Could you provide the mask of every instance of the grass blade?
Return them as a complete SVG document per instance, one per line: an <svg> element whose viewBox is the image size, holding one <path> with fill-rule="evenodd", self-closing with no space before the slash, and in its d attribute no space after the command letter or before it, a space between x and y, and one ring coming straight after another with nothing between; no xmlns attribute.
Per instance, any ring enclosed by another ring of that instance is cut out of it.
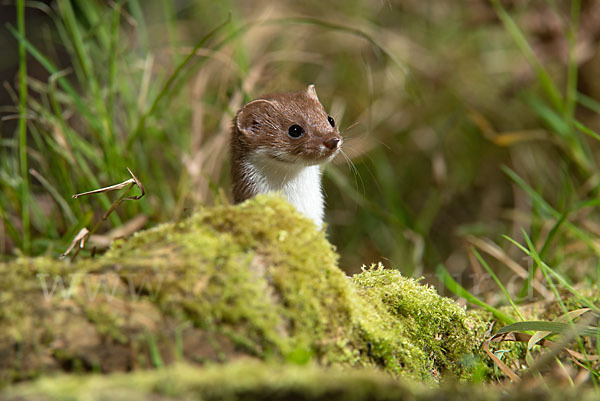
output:
<svg viewBox="0 0 600 401"><path fill-rule="evenodd" d="M208 33L197 43L183 60L177 66L173 72L165 82L149 109L143 113L139 120L136 128L130 136L127 142L127 148L131 150L131 146L135 140L141 133L145 127L145 120L156 111L158 105L162 99L164 97L170 92L171 87L181 72L196 55L197 51L213 36L230 22L230 15L227 19Z"/></svg>
<svg viewBox="0 0 600 401"><path fill-rule="evenodd" d="M596 114L600 114L600 102L597 100L586 95L582 93L578 92L577 95L577 102L584 107L596 113Z"/></svg>
<svg viewBox="0 0 600 401"><path fill-rule="evenodd" d="M471 249L474 254L479 262L486 270L491 276L494 281L498 286L505 296L508 301L511 305L516 314L521 320L525 320L525 318L520 311L518 307L514 302L510 296L510 295L497 276L476 249L473 246Z"/></svg>
<svg viewBox="0 0 600 401"><path fill-rule="evenodd" d="M515 323L515 320L501 311L479 299L467 291L466 289L456 282L443 266L439 265L437 269L437 276L450 291L456 295L463 298L469 302L479 306L490 312L499 320L506 324L510 324Z"/></svg>
<svg viewBox="0 0 600 401"><path fill-rule="evenodd" d="M30 216L29 212L30 192L30 188L28 170L27 143L27 119L26 115L27 93L27 70L26 49L23 41L19 41L19 123L18 127L19 137L19 157L21 180L21 219L23 239L22 244L22 249L24 253L28 254L31 250ZM21 37L25 37L25 0L17 0L17 16L18 32Z"/></svg>
<svg viewBox="0 0 600 401"><path fill-rule="evenodd" d="M35 170L29 169L30 174L34 176L50 194L59 205L61 208L65 216L70 224L76 224L77 220L70 207L66 200L61 195L59 191L45 178Z"/></svg>
<svg viewBox="0 0 600 401"><path fill-rule="evenodd" d="M542 211L556 220L561 220L562 214L556 210L542 198L543 197L530 186L515 172L506 166L502 166L502 170L522 189L523 189L532 200ZM581 240L593 251L597 254L599 254L600 250L592 237L569 221L564 221L563 225L577 237Z"/></svg>
<svg viewBox="0 0 600 401"><path fill-rule="evenodd" d="M548 73L538 59L525 36L513 19L504 8L499 0L490 0L495 11L501 21L535 72L542 87L545 91L551 103L556 110L563 110L564 106L561 94Z"/></svg>
<svg viewBox="0 0 600 401"><path fill-rule="evenodd" d="M584 296L577 290L565 279L559 274L552 269L544 262L540 260L539 268L543 268L551 275L566 289L584 306L591 309L593 311L598 314L600 314L600 309L591 301ZM527 255L535 258L540 256L536 253L538 252L533 252L528 249L522 245L517 241L505 235L503 237L512 243L520 249ZM526 237L526 240L530 238L524 233Z"/></svg>
<svg viewBox="0 0 600 401"><path fill-rule="evenodd" d="M576 128L582 132L583 133L595 139L600 141L600 134L596 133L596 132L579 121L575 121L574 123Z"/></svg>
<svg viewBox="0 0 600 401"><path fill-rule="evenodd" d="M49 60L34 46L22 35L11 26L7 24L7 28L19 42L19 44L23 43L28 52L51 74L57 74L59 71L50 60ZM91 112L82 99L75 90L64 77L59 77L58 81L61 87L64 89L75 104L79 112L85 116L87 120L93 123L95 120L91 113ZM94 125L94 128L99 129L100 127Z"/></svg>
<svg viewBox="0 0 600 401"><path fill-rule="evenodd" d="M496 333L498 335L514 331L524 332L529 331L541 331L550 332L556 334L562 334L572 329L573 325L570 323L554 321L525 321L521 322L517 322L503 327ZM600 328L591 326L587 326L578 331L578 334L582 336L596 336L600 334Z"/></svg>

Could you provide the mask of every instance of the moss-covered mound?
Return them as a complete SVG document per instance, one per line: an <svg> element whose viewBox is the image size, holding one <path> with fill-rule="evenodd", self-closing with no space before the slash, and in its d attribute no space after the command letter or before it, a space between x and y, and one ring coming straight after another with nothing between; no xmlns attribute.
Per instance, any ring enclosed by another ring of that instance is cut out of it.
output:
<svg viewBox="0 0 600 401"><path fill-rule="evenodd" d="M313 360L323 365L378 366L395 375L437 381L442 377L463 377L468 370L461 362L464 356L476 354L482 339L484 324L450 300L439 297L434 290L402 276L398 272L375 266L350 279L337 267L337 255L323 233L285 202L277 198L260 196L238 206L224 205L204 209L185 221L161 226L115 243L110 251L102 257L69 264L44 258L21 259L13 263L0 265L0 372L0 381L5 383L25 379L56 370L112 372L160 366L179 359L192 362L229 361L244 355L271 361L303 363Z"/></svg>
<svg viewBox="0 0 600 401"><path fill-rule="evenodd" d="M553 401L596 401L598 394L593 389L571 388L556 389L523 387L510 390L449 382L437 388L403 380L394 380L388 375L373 370L355 369L348 370L330 369L314 366L276 365L247 360L222 365L215 365L203 368L186 365L177 365L159 370L124 374L78 376L74 375L64 375L15 386L0 394L0 401L27 401L31 400L64 401L101 401L181 400L276 401L294 400L317 401L385 401L432 401L436 400L459 401L469 400L478 401L542 400Z"/></svg>

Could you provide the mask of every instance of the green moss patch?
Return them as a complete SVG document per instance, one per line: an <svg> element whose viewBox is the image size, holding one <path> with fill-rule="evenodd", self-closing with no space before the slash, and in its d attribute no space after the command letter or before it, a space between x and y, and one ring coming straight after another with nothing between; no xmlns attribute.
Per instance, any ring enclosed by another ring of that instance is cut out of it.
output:
<svg viewBox="0 0 600 401"><path fill-rule="evenodd" d="M563 389L536 388L531 386L510 389L492 388L449 382L438 388L401 380L394 380L388 375L373 370L355 369L350 370L326 369L313 365L305 366L269 364L250 360L245 360L222 365L214 365L203 368L186 365L177 365L160 370L123 374L78 376L74 375L63 375L13 387L0 396L0 400L93 401L97 400L128 401L155 400L213 400L246 401L261 400L282 401L286 400L369 401L397 400L424 401L442 400L453 401L473 400L478 401L504 401L541 399L551 401L591 401L597 399L597 393L593 390L567 388Z"/></svg>
<svg viewBox="0 0 600 401"><path fill-rule="evenodd" d="M465 357L476 355L484 335L485 325L481 319L474 315L468 315L463 308L453 301L439 296L433 287L418 284L415 280L404 277L397 271L377 266L367 270L353 277L352 281L358 290L358 295L376 310L377 315L394 328L397 337L411 344L412 359L418 359L420 366L425 367L431 376L446 375L460 375L465 373L463 362Z"/></svg>
<svg viewBox="0 0 600 401"><path fill-rule="evenodd" d="M276 197L259 196L240 205L223 205L202 209L191 218L138 233L129 239L117 241L109 252L96 259L81 259L73 265L43 258L23 259L0 265L0 274L7 279L0 282L0 378L4 383L25 379L55 370L111 372L162 366L180 359L202 364L209 361L226 362L246 355L264 360L303 364L312 361L324 365L380 367L396 376L412 377L435 383L444 377L464 377L469 371L461 362L464 357L475 354L482 340L484 322L468 315L453 301L438 296L433 289L380 266L372 266L353 278L347 277L337 266L337 255L325 235L284 201Z"/></svg>

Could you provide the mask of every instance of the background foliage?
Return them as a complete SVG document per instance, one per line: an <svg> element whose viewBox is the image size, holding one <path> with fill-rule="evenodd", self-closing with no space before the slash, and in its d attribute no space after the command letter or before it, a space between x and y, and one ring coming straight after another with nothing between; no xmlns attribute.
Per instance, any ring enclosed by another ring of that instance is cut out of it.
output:
<svg viewBox="0 0 600 401"><path fill-rule="evenodd" d="M320 1L122 1L118 2L57 0L49 3L27 2L25 31L19 32L14 5L2 7L7 24L2 28L4 82L0 155L0 253L10 259L16 252L61 254L81 227L95 223L109 206L113 195L73 200L71 194L124 181L129 166L146 186L147 196L139 202L125 203L105 224L95 243L104 245L110 237L187 215L197 204L213 202L220 189L228 189L228 129L235 110L251 98L272 91L301 89L311 82L347 137L345 151L351 163L341 157L324 172L330 238L342 255L341 265L350 272L379 259L409 275L430 275L440 263L455 275L480 280L484 272L471 247L496 256L490 259L491 266L510 265L504 274L514 274L519 264L527 278L522 291L541 274L503 234L525 245L524 229L543 259L575 280L597 280L598 227L595 203L599 181L597 169L600 86L596 77L599 67L600 7L593 1L554 2L550 1L347 1L338 4ZM27 74L18 75L19 45L25 49ZM28 97L20 108L19 88L27 88ZM482 292L493 283L488 279L478 283ZM21 115L28 131L14 124Z"/></svg>

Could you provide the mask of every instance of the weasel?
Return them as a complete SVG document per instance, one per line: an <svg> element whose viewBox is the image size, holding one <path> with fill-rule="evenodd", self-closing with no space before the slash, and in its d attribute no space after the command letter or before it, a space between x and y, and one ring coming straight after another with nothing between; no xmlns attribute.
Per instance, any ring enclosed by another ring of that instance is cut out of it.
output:
<svg viewBox="0 0 600 401"><path fill-rule="evenodd" d="M314 221L318 228L322 226L324 214L324 202L321 186L321 165L331 161L341 149L343 140L333 118L327 114L317 95L314 85L309 85L305 91L290 93L278 93L265 95L248 103L238 111L233 121L231 133L231 171L234 203L239 203L260 193L279 192L300 212Z"/></svg>

